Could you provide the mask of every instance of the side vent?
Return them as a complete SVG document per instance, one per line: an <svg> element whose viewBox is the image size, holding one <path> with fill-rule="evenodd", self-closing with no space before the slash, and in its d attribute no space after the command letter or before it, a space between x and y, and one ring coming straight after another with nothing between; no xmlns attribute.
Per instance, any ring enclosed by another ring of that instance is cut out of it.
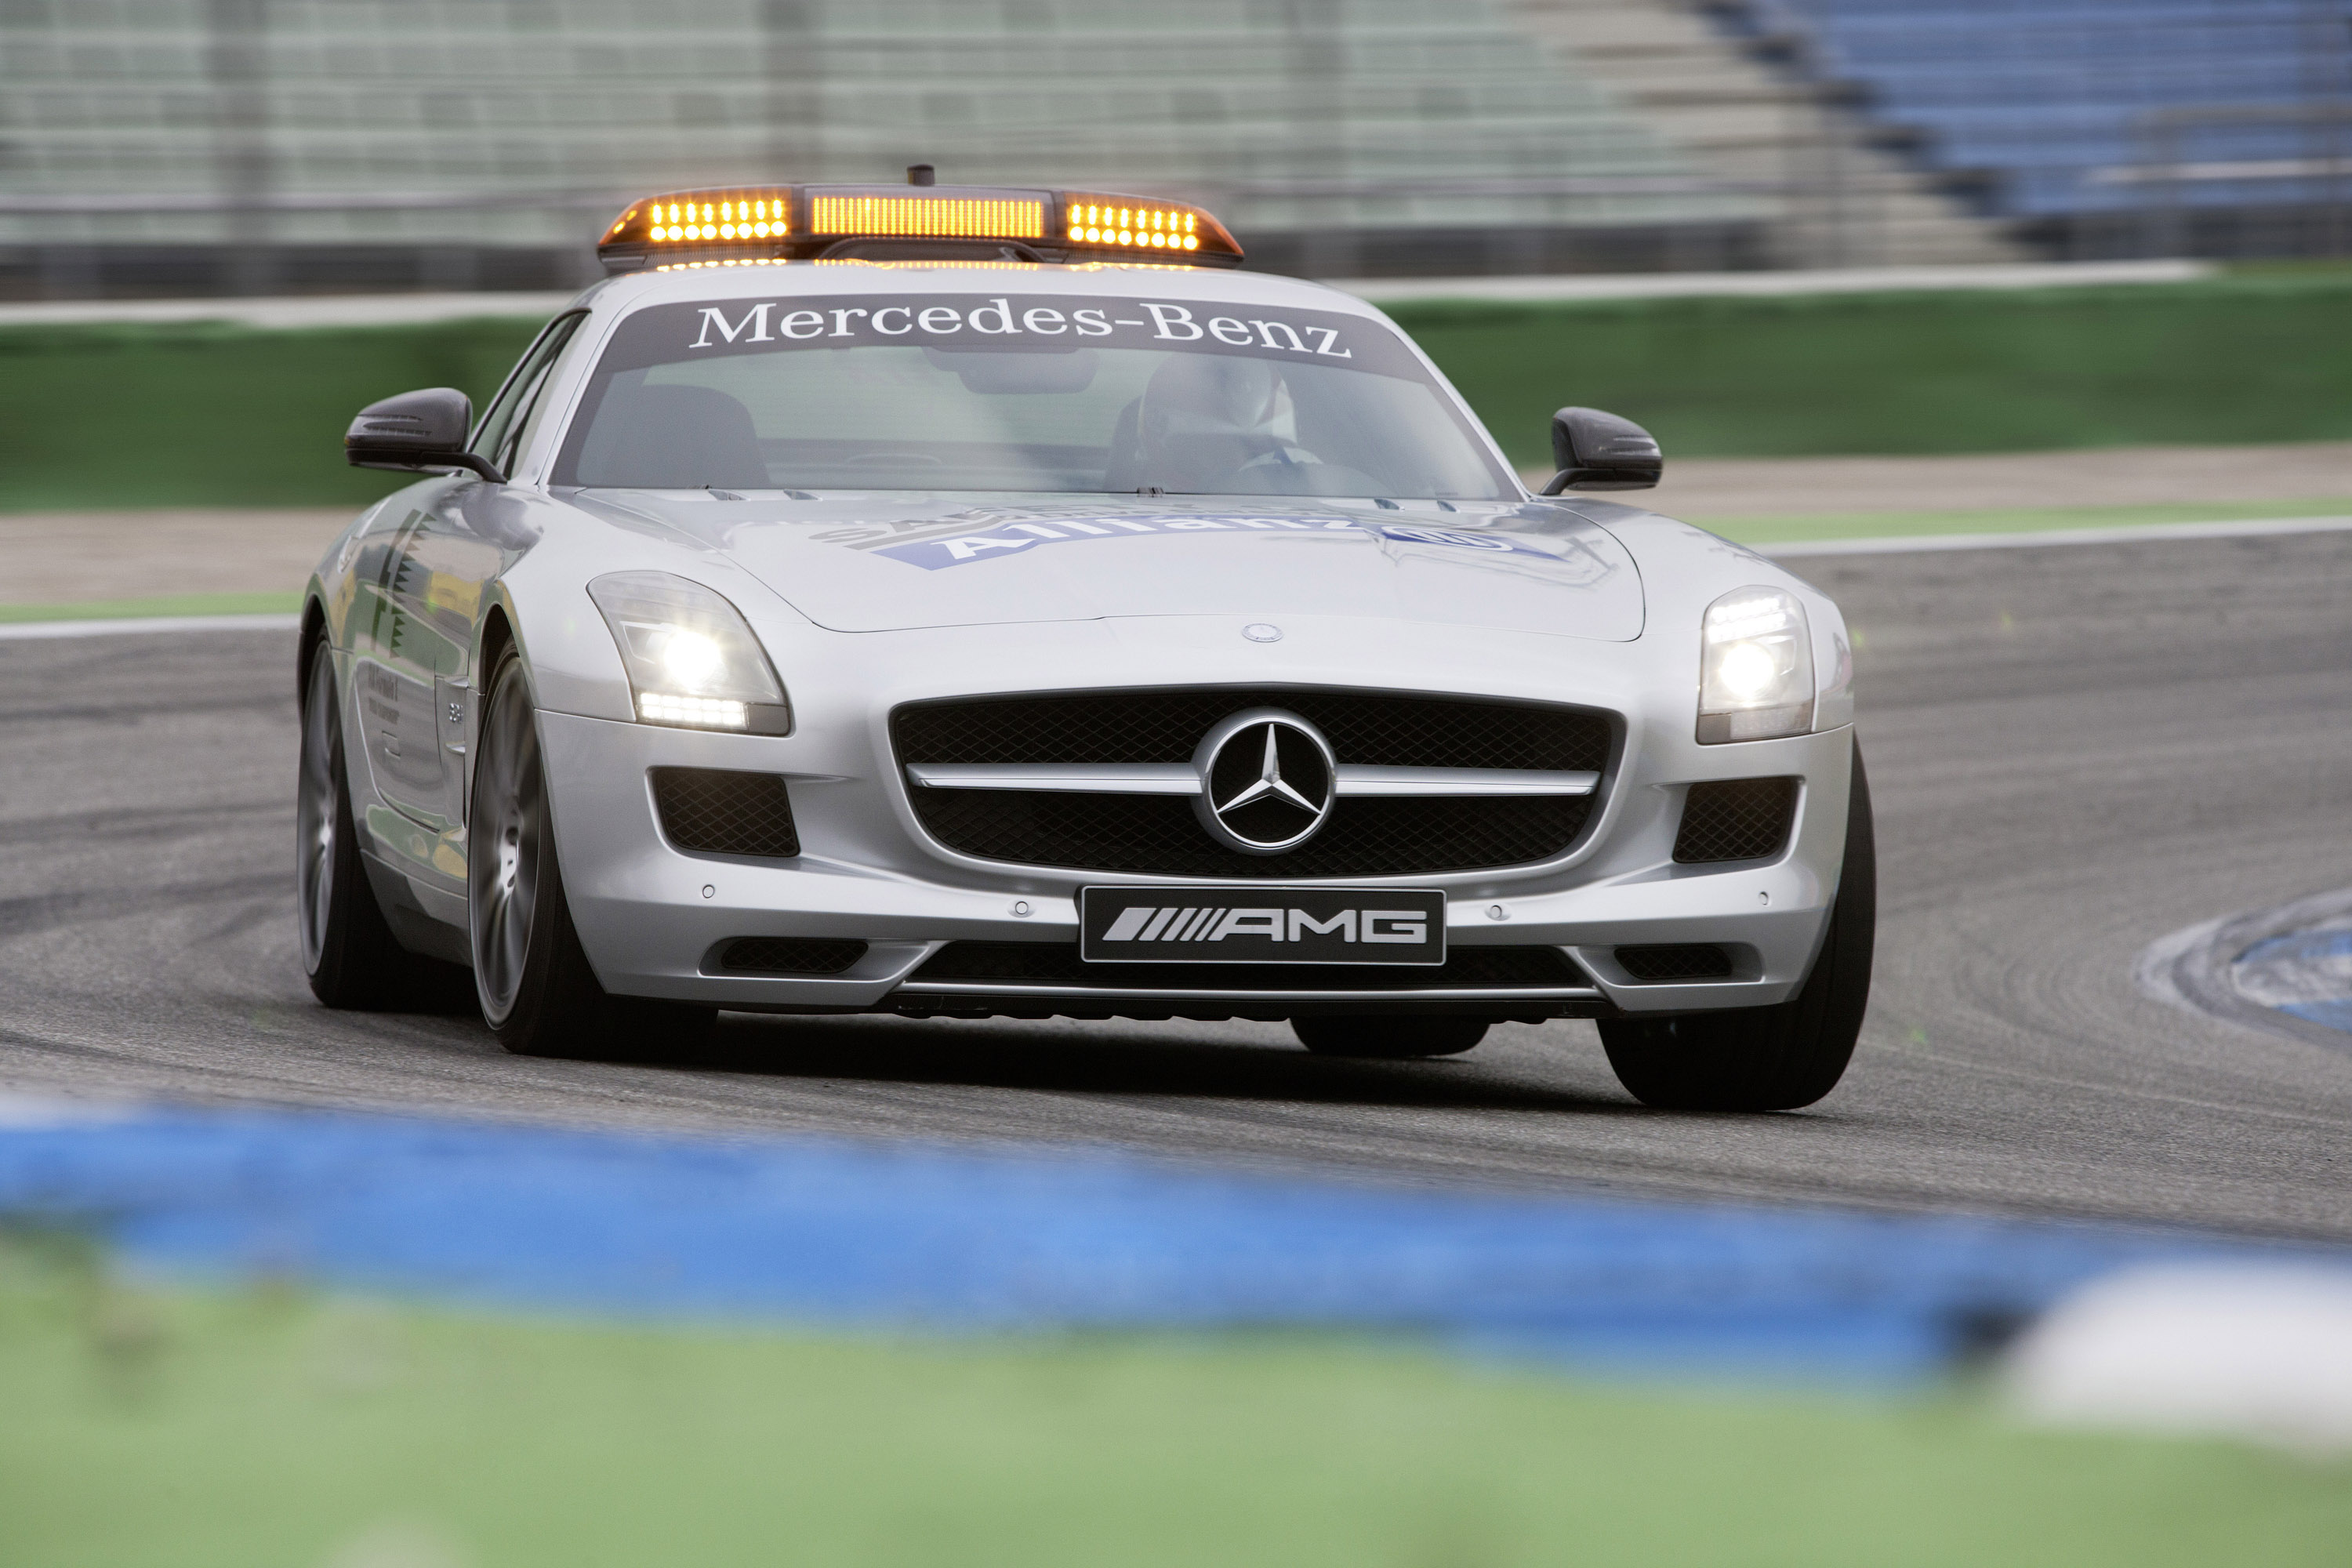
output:
<svg viewBox="0 0 2352 1568"><path fill-rule="evenodd" d="M770 773L687 768L656 768L651 773L652 788L663 832L674 847L687 852L769 858L797 857L800 848L784 779Z"/></svg>
<svg viewBox="0 0 2352 1568"><path fill-rule="evenodd" d="M854 966L867 952L867 943L858 940L748 937L723 942L717 955L716 969L731 973L814 975L840 974Z"/></svg>
<svg viewBox="0 0 2352 1568"><path fill-rule="evenodd" d="M1779 854L1786 842L1793 821L1799 781L1792 777L1702 782L1689 786L1673 857L1675 863L1700 864L1768 858Z"/></svg>

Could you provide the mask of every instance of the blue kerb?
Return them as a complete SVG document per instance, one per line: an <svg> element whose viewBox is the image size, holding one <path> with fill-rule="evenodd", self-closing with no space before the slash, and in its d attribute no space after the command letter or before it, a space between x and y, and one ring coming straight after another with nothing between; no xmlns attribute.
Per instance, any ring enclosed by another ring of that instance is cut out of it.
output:
<svg viewBox="0 0 2352 1568"><path fill-rule="evenodd" d="M2291 932L2269 938L2249 948L2234 961L2242 964L2282 961L2303 963L2352 956L2352 928L2332 927L2321 930Z"/></svg>
<svg viewBox="0 0 2352 1568"><path fill-rule="evenodd" d="M2233 981L2242 994L2292 1016L2335 1029L2352 1032L2352 927L2332 925L2276 935L2252 945L2232 962Z"/></svg>
<svg viewBox="0 0 2352 1568"><path fill-rule="evenodd" d="M2048 1223L1395 1190L1202 1172L1108 1152L989 1152L806 1138L734 1141L610 1134L355 1115L161 1110L121 1120L0 1128L0 1216L89 1226L143 1268L210 1277L261 1273L499 1307L950 1331L1306 1325L1416 1333L1616 1367L1902 1379L1939 1369L1989 1327L2016 1322L2088 1279L2137 1263L2290 1254L2352 1262L2352 1251L2269 1247Z"/></svg>

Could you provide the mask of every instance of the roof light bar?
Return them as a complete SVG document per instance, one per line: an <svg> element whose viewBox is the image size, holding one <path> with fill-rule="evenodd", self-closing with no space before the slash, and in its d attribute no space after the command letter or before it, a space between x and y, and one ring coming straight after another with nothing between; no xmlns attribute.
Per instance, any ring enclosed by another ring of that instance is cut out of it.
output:
<svg viewBox="0 0 2352 1568"><path fill-rule="evenodd" d="M1045 200L971 199L950 195L917 197L811 195L811 234L838 237L891 237L905 236L1034 239L1045 236Z"/></svg>
<svg viewBox="0 0 2352 1568"><path fill-rule="evenodd" d="M1066 262L1118 259L1182 266L1234 267L1244 256L1228 230L1207 211L1187 205L1108 194L931 185L900 186L798 185L724 188L667 193L633 205L608 227L598 246L599 259L614 273L686 263L821 258L832 255L879 259L952 258Z"/></svg>

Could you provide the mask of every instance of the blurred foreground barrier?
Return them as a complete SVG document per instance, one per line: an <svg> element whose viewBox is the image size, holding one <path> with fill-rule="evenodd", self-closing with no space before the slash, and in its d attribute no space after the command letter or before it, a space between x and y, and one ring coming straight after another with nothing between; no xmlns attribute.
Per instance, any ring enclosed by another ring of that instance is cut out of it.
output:
<svg viewBox="0 0 2352 1568"><path fill-rule="evenodd" d="M1463 1348L1556 1358L1613 1369L1889 1380L1933 1374L1992 1349L2066 1292L2121 1269L2159 1264L2294 1263L2352 1269L2352 1251L2043 1222L1449 1193L1202 1172L1099 1151L986 1151L829 1140L642 1136L342 1114L147 1110L96 1114L20 1105L0 1114L0 1222L94 1234L137 1269L196 1278L275 1278L499 1307L951 1331L1303 1326L1423 1335Z"/></svg>

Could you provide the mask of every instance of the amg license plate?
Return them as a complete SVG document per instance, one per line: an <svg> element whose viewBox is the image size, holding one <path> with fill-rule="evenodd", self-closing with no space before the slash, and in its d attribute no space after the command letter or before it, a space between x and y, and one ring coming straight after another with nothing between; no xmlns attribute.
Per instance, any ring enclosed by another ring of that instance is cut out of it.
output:
<svg viewBox="0 0 2352 1568"><path fill-rule="evenodd" d="M1269 889L1263 887L1090 887L1080 890L1081 958L1093 963L1442 964L1445 958L1445 898L1442 892L1412 889Z"/></svg>

